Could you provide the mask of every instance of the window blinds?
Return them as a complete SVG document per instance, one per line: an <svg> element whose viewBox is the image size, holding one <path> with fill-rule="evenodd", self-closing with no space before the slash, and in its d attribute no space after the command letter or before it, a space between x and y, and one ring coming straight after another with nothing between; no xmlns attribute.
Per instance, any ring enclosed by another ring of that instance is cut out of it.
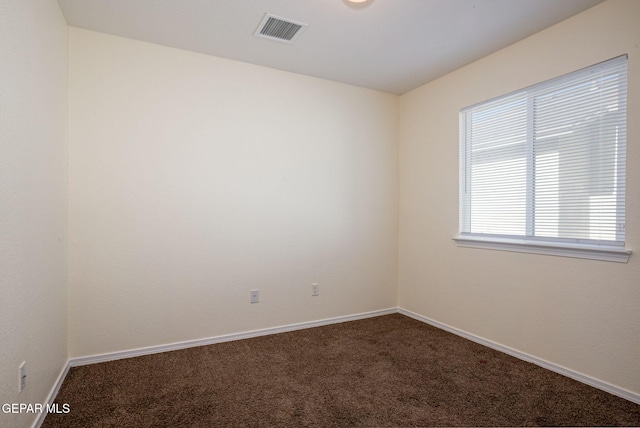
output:
<svg viewBox="0 0 640 428"><path fill-rule="evenodd" d="M460 235L501 236L547 241L615 245L624 245L625 214L626 116L627 58L623 56L462 110L460 116Z"/></svg>

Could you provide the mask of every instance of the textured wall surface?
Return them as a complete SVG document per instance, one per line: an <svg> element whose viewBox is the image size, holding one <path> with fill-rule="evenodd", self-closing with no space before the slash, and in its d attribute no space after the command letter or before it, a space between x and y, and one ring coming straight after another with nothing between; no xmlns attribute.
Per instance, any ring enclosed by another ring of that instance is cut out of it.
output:
<svg viewBox="0 0 640 428"><path fill-rule="evenodd" d="M544 31L402 96L400 106L400 199L399 306L429 318L633 392L640 393L640 259L635 253L627 264L456 247L452 239L458 232L458 113L461 108L624 54L629 54L628 75L627 248L640 251L640 123L636 119L640 114L640 2L633 0L612 0L599 5Z"/></svg>
<svg viewBox="0 0 640 428"><path fill-rule="evenodd" d="M70 32L70 302L70 357L75 357L183 341L387 308L396 306L397 256L397 97L391 95L256 66L72 28ZM249 304L249 289L260 289L260 304ZM312 282L320 283L320 296L311 297Z"/></svg>
<svg viewBox="0 0 640 428"><path fill-rule="evenodd" d="M2 0L0 7L0 403L43 403L67 359L67 310L66 306L67 256L67 25L55 1L27 0ZM13 414L0 412L0 427L29 426L35 414ZM26 360L27 381L26 388L18 394L18 366Z"/></svg>

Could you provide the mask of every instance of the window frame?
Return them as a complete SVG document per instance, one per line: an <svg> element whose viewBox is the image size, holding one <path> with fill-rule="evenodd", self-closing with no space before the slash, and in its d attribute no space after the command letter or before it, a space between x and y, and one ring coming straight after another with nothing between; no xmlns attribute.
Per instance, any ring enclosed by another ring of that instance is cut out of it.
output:
<svg viewBox="0 0 640 428"><path fill-rule="evenodd" d="M459 247L480 248L492 250L509 251L609 261L627 263L632 251L625 248L625 241L616 240L579 239L563 238L548 238L536 236L531 236L530 231L532 226L530 222L534 215L535 207L527 201L526 218L526 233L522 235L471 233L470 211L465 212L466 207L471 210L471 206L464 200L470 196L464 190L467 180L467 175L471 173L471 169L466 164L469 147L467 142L466 133L469 125L467 112L476 107L489 106L497 101L515 99L524 96L529 104L532 98L527 94L539 88L564 80L584 71L600 67L609 63L618 64L624 62L626 67L627 55L624 55L550 80L461 109L459 122L460 130L460 160L459 171L460 175L459 198L459 231L457 236L453 238ZM529 157L533 151L532 124L533 111L529 105L527 111L526 147L527 155L526 192L524 197L530 199L534 193L530 189L534 184L535 177L530 168L532 161ZM626 138L623 150L626 154ZM623 205L623 215L627 208ZM623 190L626 194L626 182ZM621 195L624 201L625 195Z"/></svg>

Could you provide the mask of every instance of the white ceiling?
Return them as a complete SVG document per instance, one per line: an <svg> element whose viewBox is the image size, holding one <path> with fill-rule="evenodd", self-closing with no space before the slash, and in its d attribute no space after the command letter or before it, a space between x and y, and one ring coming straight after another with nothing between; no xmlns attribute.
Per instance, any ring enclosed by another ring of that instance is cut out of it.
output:
<svg viewBox="0 0 640 428"><path fill-rule="evenodd" d="M597 4L603 0L371 0L362 7L351 6L344 0L58 0L69 25L87 29L317 77L396 94L401 94L513 43ZM306 31L291 45L255 37L254 32L266 13L308 24Z"/></svg>

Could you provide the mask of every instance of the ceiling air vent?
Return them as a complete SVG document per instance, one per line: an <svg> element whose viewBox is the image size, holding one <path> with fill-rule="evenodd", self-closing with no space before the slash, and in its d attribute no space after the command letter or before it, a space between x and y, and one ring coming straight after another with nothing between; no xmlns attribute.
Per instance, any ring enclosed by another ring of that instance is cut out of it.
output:
<svg viewBox="0 0 640 428"><path fill-rule="evenodd" d="M300 35L308 25L290 20L266 14L255 33L256 36L259 37L281 42L292 44Z"/></svg>

